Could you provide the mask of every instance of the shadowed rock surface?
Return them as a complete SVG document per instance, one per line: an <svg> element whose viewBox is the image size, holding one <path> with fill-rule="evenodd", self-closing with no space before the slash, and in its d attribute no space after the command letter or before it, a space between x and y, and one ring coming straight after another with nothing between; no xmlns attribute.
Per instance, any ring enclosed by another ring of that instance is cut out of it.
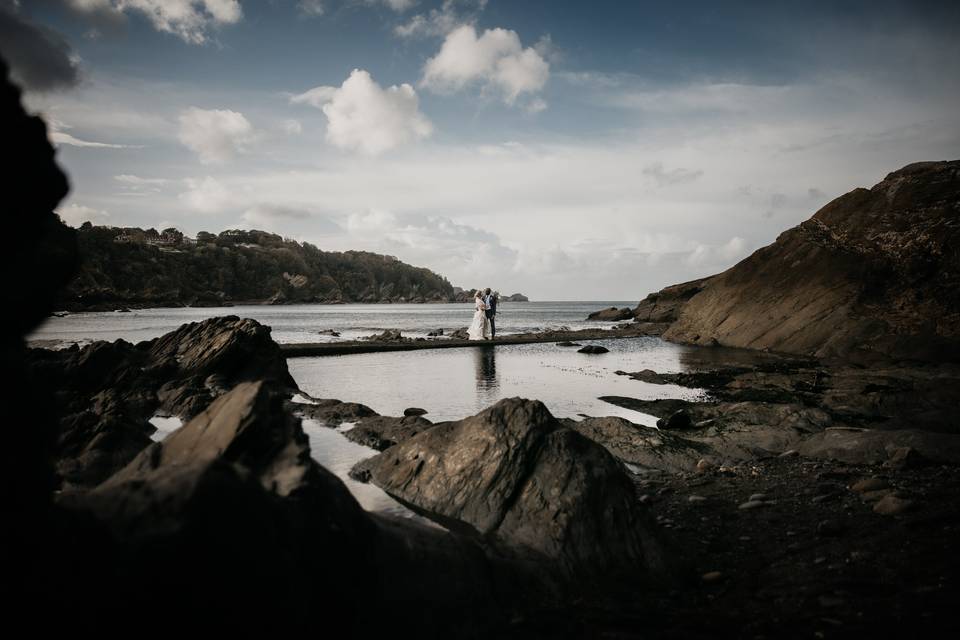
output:
<svg viewBox="0 0 960 640"><path fill-rule="evenodd" d="M601 448L571 430L563 428L542 403L514 398L501 401L479 414L460 421L441 424L402 442L361 465L376 485L406 503L436 517L466 523L482 536L512 547L548 557L567 571L583 575L642 571L663 562L650 536L642 509L637 505L634 491L620 464Z"/></svg>
<svg viewBox="0 0 960 640"><path fill-rule="evenodd" d="M611 307L596 312L590 313L586 319L590 321L619 321L629 319L633 317L632 311L628 308L623 308Z"/></svg>
<svg viewBox="0 0 960 640"><path fill-rule="evenodd" d="M669 286L657 292L649 294L633 311L633 317L637 322L658 323L671 323L677 320L686 303L695 295L702 291L710 279L709 277Z"/></svg>
<svg viewBox="0 0 960 640"><path fill-rule="evenodd" d="M59 351L29 350L29 363L34 374L55 390L55 408L60 417L60 431L56 448L57 467L65 487L85 487L98 483L127 463L150 443L150 435L156 429L147 421L157 413L189 419L204 409L215 398L241 381L269 379L286 388L296 388L277 344L270 338L270 329L253 320L227 316L188 324L159 338L134 345L124 341L94 343L81 349L75 348Z"/></svg>
<svg viewBox="0 0 960 640"><path fill-rule="evenodd" d="M820 356L869 357L932 361L957 361L960 357L960 161L914 163L894 172L871 189L857 189L829 203L808 220L780 235L774 243L761 249L728 270L712 278L683 307L675 323L664 334L665 339L694 344L718 344Z"/></svg>

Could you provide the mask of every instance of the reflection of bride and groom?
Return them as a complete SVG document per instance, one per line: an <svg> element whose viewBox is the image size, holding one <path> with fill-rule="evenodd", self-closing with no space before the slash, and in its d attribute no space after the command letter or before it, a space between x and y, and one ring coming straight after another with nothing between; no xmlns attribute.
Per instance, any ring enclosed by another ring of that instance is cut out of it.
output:
<svg viewBox="0 0 960 640"><path fill-rule="evenodd" d="M499 296L499 292L491 292L490 287L482 290L478 289L475 294L475 312L473 320L467 331L470 340L487 340L495 338L495 319Z"/></svg>

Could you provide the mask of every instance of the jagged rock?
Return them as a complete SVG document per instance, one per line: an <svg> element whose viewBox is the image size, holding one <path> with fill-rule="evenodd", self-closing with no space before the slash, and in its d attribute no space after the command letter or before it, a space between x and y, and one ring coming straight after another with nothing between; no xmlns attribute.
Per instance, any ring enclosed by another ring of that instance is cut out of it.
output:
<svg viewBox="0 0 960 640"><path fill-rule="evenodd" d="M675 324L663 334L666 339L705 345L714 339L725 345L823 356L872 357L948 362L960 360L960 255L952 248L960 245L960 228L954 223L960 213L960 161L914 163L892 173L871 189L857 189L825 205L812 218L781 234L777 240L711 280L686 303Z"/></svg>
<svg viewBox="0 0 960 640"><path fill-rule="evenodd" d="M588 321L619 321L629 319L633 317L632 311L628 308L623 308L611 307L596 312L590 313L587 318Z"/></svg>
<svg viewBox="0 0 960 640"><path fill-rule="evenodd" d="M597 345L588 345L578 349L578 353L593 354L600 354L609 352L609 350L605 347Z"/></svg>
<svg viewBox="0 0 960 640"><path fill-rule="evenodd" d="M364 339L371 341L386 342L396 342L408 340L410 338L404 338L399 330L388 329L381 333L368 336Z"/></svg>
<svg viewBox="0 0 960 640"><path fill-rule="evenodd" d="M269 379L284 387L296 388L278 346L270 337L270 329L252 320L226 316L189 324L153 340L134 345L121 340L112 343L96 342L81 349L77 348L60 351L30 350L29 357L31 369L55 389L61 429L55 452L57 468L65 487L80 488L97 484L125 464L150 443L150 435L156 429L147 422L158 411L188 419L202 411L213 399L244 380Z"/></svg>
<svg viewBox="0 0 960 640"><path fill-rule="evenodd" d="M514 293L514 294L502 297L501 300L503 302L529 302L529 298L521 293Z"/></svg>
<svg viewBox="0 0 960 640"><path fill-rule="evenodd" d="M330 329L325 329L327 330L322 330L318 331L319 336L320 335L326 335L334 337L340 337L340 333L334 330Z"/></svg>
<svg viewBox="0 0 960 640"><path fill-rule="evenodd" d="M65 495L60 502L72 512L93 514L114 537L119 569L126 580L105 581L96 591L104 609L115 609L115 616L95 616L102 625L145 616L163 595L176 591L179 604L154 620L152 629L171 630L189 622L202 628L297 631L317 612L334 617L339 628L359 638L384 633L399 615L409 616L436 631L464 624L493 630L508 608L494 603L491 579L535 589L520 566L493 563L474 543L410 522L399 523L364 513L342 482L313 461L300 422L283 409L285 395L264 382L240 384L163 442L154 444L123 469L90 492ZM469 612L453 603L471 602ZM381 616L368 615L372 602ZM127 580L136 580L137 590L130 589ZM101 560L110 569L111 557Z"/></svg>
<svg viewBox="0 0 960 640"><path fill-rule="evenodd" d="M611 454L622 461L648 468L659 469L674 473L687 472L700 468L699 463L704 453L714 453L709 446L682 438L670 433L635 424L621 417L602 417L598 418L587 418L580 421L564 420L565 424L582 435L605 447Z"/></svg>
<svg viewBox="0 0 960 640"><path fill-rule="evenodd" d="M434 424L418 415L401 417L377 416L363 418L356 426L345 433L348 439L359 444L381 451L406 440L432 427Z"/></svg>
<svg viewBox="0 0 960 640"><path fill-rule="evenodd" d="M427 414L428 412L427 410L417 407L410 407L404 410L404 416L421 416Z"/></svg>
<svg viewBox="0 0 960 640"><path fill-rule="evenodd" d="M437 425L379 454L365 465L375 485L452 526L463 526L517 549L545 555L566 570L586 574L609 571L638 571L659 561L631 484L619 464L604 449L571 430L563 428L541 402L515 398L503 400L475 416L460 421Z"/></svg>
<svg viewBox="0 0 960 640"><path fill-rule="evenodd" d="M462 340L469 340L469 335L466 327L462 327L457 329L450 332L449 336L451 339Z"/></svg>
<svg viewBox="0 0 960 640"><path fill-rule="evenodd" d="M304 417L316 420L333 427L337 426L344 422L356 422L360 419L378 415L375 411L363 404L348 402L343 402L333 399L320 399L308 404L295 403L295 407L298 414Z"/></svg>

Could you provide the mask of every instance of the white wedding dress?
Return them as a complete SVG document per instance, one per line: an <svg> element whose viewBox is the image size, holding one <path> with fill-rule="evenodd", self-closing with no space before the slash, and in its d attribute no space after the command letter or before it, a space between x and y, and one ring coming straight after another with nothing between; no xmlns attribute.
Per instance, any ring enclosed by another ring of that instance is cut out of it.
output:
<svg viewBox="0 0 960 640"><path fill-rule="evenodd" d="M490 337L490 326L489 321L486 317L486 308L482 299L477 298L475 301L475 312L473 320L467 331L470 340L481 340Z"/></svg>

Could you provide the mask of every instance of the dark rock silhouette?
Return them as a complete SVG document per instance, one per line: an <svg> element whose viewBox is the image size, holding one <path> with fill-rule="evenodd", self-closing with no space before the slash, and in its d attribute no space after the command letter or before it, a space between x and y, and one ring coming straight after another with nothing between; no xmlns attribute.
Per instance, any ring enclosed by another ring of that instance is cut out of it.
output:
<svg viewBox="0 0 960 640"><path fill-rule="evenodd" d="M663 334L666 339L697 344L715 344L813 355L951 362L960 359L960 188L960 161L914 163L894 172L870 189L857 189L827 204L807 221L781 234L773 244L761 249L733 267L710 279L683 307L673 325Z"/></svg>
<svg viewBox="0 0 960 640"><path fill-rule="evenodd" d="M54 406L60 418L60 430L54 455L65 488L92 486L103 480L123 466L150 443L150 434L156 430L147 421L157 413L189 419L204 409L215 398L242 381L268 379L287 389L296 388L277 344L270 337L270 329L253 320L227 316L187 324L161 337L135 345L123 341L94 343L85 347L56 351L33 349L28 358L32 372L57 391Z"/></svg>

